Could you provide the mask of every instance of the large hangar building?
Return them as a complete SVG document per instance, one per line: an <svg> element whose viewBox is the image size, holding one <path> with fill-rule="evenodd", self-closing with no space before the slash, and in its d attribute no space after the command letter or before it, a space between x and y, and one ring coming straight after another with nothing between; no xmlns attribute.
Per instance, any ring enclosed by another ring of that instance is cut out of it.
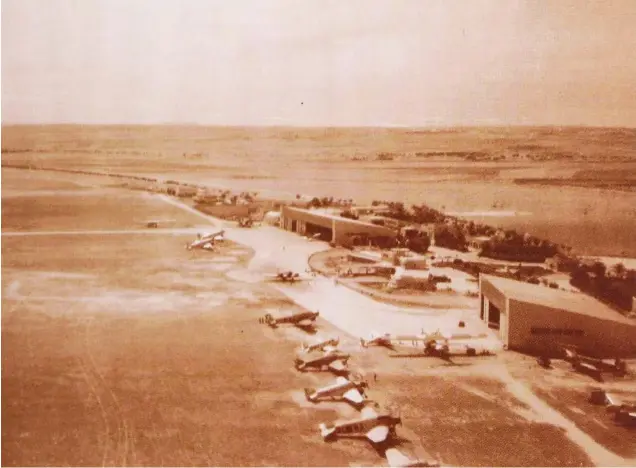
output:
<svg viewBox="0 0 636 468"><path fill-rule="evenodd" d="M585 294L559 290L489 275L480 275L480 317L491 328L498 330L499 336L506 348L525 352L558 355L562 352L563 345L572 345L609 357L636 357L636 320L628 318L604 304Z"/></svg>
<svg viewBox="0 0 636 468"><path fill-rule="evenodd" d="M390 228L347 218L324 212L287 206L283 206L281 210L280 223L281 228L304 235L311 236L319 235L320 239L346 246L357 244L366 244L373 240L381 242L389 239L394 240L397 236L397 232Z"/></svg>

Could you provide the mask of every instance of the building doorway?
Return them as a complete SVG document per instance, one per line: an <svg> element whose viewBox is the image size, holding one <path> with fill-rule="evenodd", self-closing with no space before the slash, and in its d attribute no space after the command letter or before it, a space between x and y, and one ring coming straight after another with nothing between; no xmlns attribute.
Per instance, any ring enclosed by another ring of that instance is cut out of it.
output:
<svg viewBox="0 0 636 468"><path fill-rule="evenodd" d="M500 309L493 304L489 302L488 313L488 324L489 328L492 328L498 330L500 329L501 321L501 313Z"/></svg>

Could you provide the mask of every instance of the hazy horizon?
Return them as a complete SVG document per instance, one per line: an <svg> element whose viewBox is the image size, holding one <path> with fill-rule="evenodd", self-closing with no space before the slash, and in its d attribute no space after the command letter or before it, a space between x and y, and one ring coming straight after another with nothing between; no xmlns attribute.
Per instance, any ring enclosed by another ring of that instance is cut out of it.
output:
<svg viewBox="0 0 636 468"><path fill-rule="evenodd" d="M434 131L442 130L495 129L594 129L621 130L636 130L636 126L578 125L522 124L454 125L423 126L411 125L322 125L268 124L226 124L183 122L161 122L151 123L117 122L106 123L96 122L85 123L77 122L9 122L3 121L0 127L35 126L66 126L107 127L125 126L134 127L162 127L192 127L261 129L259 128L302 129L373 129Z"/></svg>
<svg viewBox="0 0 636 468"><path fill-rule="evenodd" d="M636 32L636 2L624 0L601 2L553 1L361 0L338 1L244 0L233 2L209 0L5 0L2 5L2 124L183 125L235 127L368 128L567 127L636 128Z"/></svg>

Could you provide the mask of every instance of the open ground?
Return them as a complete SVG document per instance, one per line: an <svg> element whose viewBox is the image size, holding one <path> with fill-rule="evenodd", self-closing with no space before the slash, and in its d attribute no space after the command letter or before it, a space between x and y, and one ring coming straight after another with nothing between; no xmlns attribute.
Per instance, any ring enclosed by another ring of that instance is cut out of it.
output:
<svg viewBox="0 0 636 468"><path fill-rule="evenodd" d="M308 254L326 247L271 228L244 230L228 228L228 240L218 253L185 251L184 245L194 237L182 230L211 229L214 221L168 198L107 188L101 178L3 170L2 205L2 459L5 466L122 465L210 466L215 465L380 465L386 460L363 441L322 442L317 424L356 414L345 404L312 405L305 402L302 388L326 385L332 377L318 373L298 374L291 365L297 345L313 338L296 329L269 330L256 320L268 311L320 310L319 336L340 335L343 349L352 354L351 365L368 376L377 375L368 394L378 402L399 407L405 426L398 429L406 447L423 448L430 456L450 465L566 466L634 464L636 445L627 433L618 432L604 413L591 416L601 424L587 423L575 415L587 403L571 398L565 409L558 407L568 388L590 385L584 376L546 374L525 357L510 353L480 359L459 359L453 365L434 359L391 359L383 349L360 350L357 338L378 327L385 331L411 331L415 325L437 324L439 310L403 315L397 307L378 304L322 277L308 285L274 287L259 280L257 273L269 263L304 271ZM149 218L171 219L171 228L152 235L135 235ZM558 413L536 396L555 395ZM472 317L466 311L444 311L453 320ZM49 235L19 235L46 231Z"/></svg>

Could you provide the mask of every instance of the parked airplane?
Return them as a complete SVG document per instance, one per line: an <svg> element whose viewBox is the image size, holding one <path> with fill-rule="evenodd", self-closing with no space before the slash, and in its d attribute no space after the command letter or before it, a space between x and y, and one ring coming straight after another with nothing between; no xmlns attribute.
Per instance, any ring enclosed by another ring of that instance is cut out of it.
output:
<svg viewBox="0 0 636 468"><path fill-rule="evenodd" d="M401 418L398 416L394 416L389 412L376 412L372 407L364 407L361 412L363 417L348 421L337 421L330 425L322 424L319 426L322 437L326 441L332 440L338 437L365 437L374 443L380 443L386 441L389 437L395 435L395 428L397 424L401 424Z"/></svg>
<svg viewBox="0 0 636 468"><path fill-rule="evenodd" d="M255 223L253 219L251 218L239 218L237 226L243 228L249 228L254 227Z"/></svg>
<svg viewBox="0 0 636 468"><path fill-rule="evenodd" d="M355 406L359 406L363 404L366 396L364 389L368 388L368 384L365 380L355 381L351 381L342 376L337 378L335 382L319 389L305 388L306 399L312 402L317 402L325 399L334 400L345 400Z"/></svg>
<svg viewBox="0 0 636 468"><path fill-rule="evenodd" d="M223 229L219 231L214 233L198 234L196 240L185 246L189 250L196 248L199 248L208 250L212 249L215 242L222 240L225 233Z"/></svg>
<svg viewBox="0 0 636 468"><path fill-rule="evenodd" d="M344 373L348 372L347 364L350 357L349 354L335 350L326 352L316 357L312 357L308 356L304 357L296 357L294 361L295 368L300 371L304 371L310 368L321 370L328 370L337 373Z"/></svg>
<svg viewBox="0 0 636 468"><path fill-rule="evenodd" d="M452 355L464 355L473 356L479 354L490 354L489 350L483 349L478 353L477 349L472 345L465 342L471 340L485 338L485 334L474 336L467 334L456 334L444 333L439 330L429 333L422 330L422 334L410 335L393 335L388 333L381 335L374 335L368 340L361 339L361 346L366 347L372 344L383 346L395 351L399 347L403 347L421 349L423 356L435 356L447 359Z"/></svg>
<svg viewBox="0 0 636 468"><path fill-rule="evenodd" d="M631 427L636 427L636 409L633 408L629 409L622 408L615 413L615 420L618 424Z"/></svg>
<svg viewBox="0 0 636 468"><path fill-rule="evenodd" d="M441 339L446 339L446 337L439 332L429 334L395 335L390 333L380 334L372 333L368 340L361 338L360 340L362 347L367 347L371 345L383 346L393 350L395 350L397 346L405 347L424 348L426 344L432 340Z"/></svg>
<svg viewBox="0 0 636 468"><path fill-rule="evenodd" d="M618 397L603 390L594 390L591 395L590 400L593 403L602 404L606 407L607 411L614 414L615 421L619 424L630 426L636 426L636 403L631 402L627 403L621 401Z"/></svg>
<svg viewBox="0 0 636 468"><path fill-rule="evenodd" d="M306 275L301 276L299 273L295 273L291 271L284 272L280 272L276 274L266 275L266 278L270 281L288 283L294 283L302 281L308 281L314 278L311 276L304 276Z"/></svg>
<svg viewBox="0 0 636 468"><path fill-rule="evenodd" d="M398 448L391 447L384 452L390 467L439 467L441 466L439 462L435 460L429 460L413 459L407 456L397 449Z"/></svg>
<svg viewBox="0 0 636 468"><path fill-rule="evenodd" d="M331 349L335 349L339 344L339 337L333 337L335 338L330 338L320 342L311 345L304 343L302 345L302 350L308 353L317 350L323 351Z"/></svg>
<svg viewBox="0 0 636 468"><path fill-rule="evenodd" d="M314 321L319 317L319 312L300 312L300 313L279 317L274 318L271 314L267 314L263 317L259 318L259 322L267 325L275 329L280 324L290 324L302 328L310 328L314 326Z"/></svg>
<svg viewBox="0 0 636 468"><path fill-rule="evenodd" d="M598 379L601 379L603 370L622 376L626 375L627 371L627 367L625 362L618 358L614 359L612 365L602 359L580 354L574 347L564 347L565 361L570 363L574 369L580 372L590 374Z"/></svg>

